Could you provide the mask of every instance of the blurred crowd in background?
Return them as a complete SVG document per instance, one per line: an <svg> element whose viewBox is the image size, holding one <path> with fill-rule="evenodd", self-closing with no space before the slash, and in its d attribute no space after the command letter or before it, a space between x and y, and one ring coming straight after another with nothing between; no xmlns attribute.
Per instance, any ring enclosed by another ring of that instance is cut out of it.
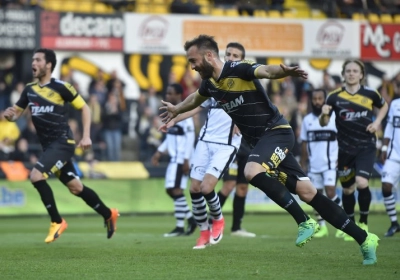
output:
<svg viewBox="0 0 400 280"><path fill-rule="evenodd" d="M92 118L91 135L94 149L84 154L80 149L76 149L76 160L95 161L114 161L139 160L147 162L165 136L157 130L160 125L159 108L164 92L157 92L154 87L140 93L138 100L126 100L125 86L116 71L106 75L100 70L86 89L73 79L73 71L63 75L60 79L70 83L83 94L91 110ZM283 14L288 11L288 2L307 5L307 9L320 9L329 17L351 18L356 13L388 14L394 18L400 14L400 0L328 0L324 1L314 0L305 1L265 0L244 1L240 0L175 0L167 1L145 0L85 0L92 3L106 5L117 11L138 11L142 2L148 5L168 5L167 13L194 14L204 14L204 5L227 10L236 10L239 15L253 15L257 10L276 11ZM34 163L42 151L28 112L16 123L7 122L3 116L3 110L17 101L27 81L21 81L4 67L0 71L0 160L24 161ZM290 77L279 80L264 81L267 92L273 102L290 122L296 136L298 136L303 117L310 111L310 91L315 88L322 88L328 92L341 86L342 79L325 71L322 80L317 84ZM390 105L391 100L400 97L400 72L390 77L383 75L379 91ZM45 8L51 2L46 0L0 0L0 8ZM177 82L183 85L185 97L196 90L200 83L200 78L189 69L179 81L170 73L170 83ZM71 109L69 122L76 139L80 140L82 128L79 112ZM194 117L197 132L204 122L205 114ZM300 149L295 146L294 153L298 155ZM65 3L77 0L64 0ZM299 5L296 11L302 11Z"/></svg>
<svg viewBox="0 0 400 280"><path fill-rule="evenodd" d="M158 92L152 87L146 91L142 91L138 100L126 100L124 96L124 84L118 77L115 70L111 75L111 79L105 80L106 75L100 70L96 78L91 81L88 89L84 90L72 77L73 72L61 77L62 80L71 83L79 91L87 92L86 100L91 110L92 118L91 135L93 143L93 150L84 154L80 149L76 149L76 160L83 160L90 161L95 160L106 161L139 160L147 162L165 137L158 129L161 124L159 109L164 92ZM0 80L0 160L14 160L35 162L41 150L28 110L25 111L24 116L15 123L6 121L3 116L3 110L16 102L24 88L24 83L19 82L11 89L4 80ZM263 81L269 97L291 124L296 136L300 134L301 122L305 115L310 112L310 93L312 89L321 88L329 92L341 86L342 79L338 76L332 75L324 71L323 78L318 85L298 78L288 77L278 80L267 80ZM394 99L400 97L400 73L392 77L383 76L381 85L378 89L389 104ZM201 82L199 76L188 69L182 80L176 81L171 73L169 83L177 82L183 85L185 97L196 90ZM69 122L77 142L81 137L82 126L80 112L71 108ZM205 113L195 117L195 124L198 133L205 120ZM129 127L133 127L136 134L135 145L122 146L124 142L134 142L129 133ZM295 155L299 155L299 144L294 150ZM382 130L377 135L382 137ZM137 115L133 119L131 115Z"/></svg>

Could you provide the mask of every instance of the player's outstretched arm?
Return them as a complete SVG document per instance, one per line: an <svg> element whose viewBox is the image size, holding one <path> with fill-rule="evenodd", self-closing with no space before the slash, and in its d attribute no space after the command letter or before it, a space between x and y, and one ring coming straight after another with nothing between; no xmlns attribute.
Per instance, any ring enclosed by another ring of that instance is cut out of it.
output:
<svg viewBox="0 0 400 280"><path fill-rule="evenodd" d="M165 110L165 112L161 113L160 116L163 122L166 124L172 120L174 118L180 114L191 110L197 107L210 97L201 96L197 91L188 96L185 100L180 103L176 105L171 104L170 102L162 101L161 101L164 106L163 106L158 109L163 110Z"/></svg>
<svg viewBox="0 0 400 280"><path fill-rule="evenodd" d="M24 110L21 108L15 105L11 107L9 107L7 108L4 113L4 116L8 121L13 122L14 122L19 119L19 118L22 114Z"/></svg>
<svg viewBox="0 0 400 280"><path fill-rule="evenodd" d="M201 111L202 111L203 108L200 105L192 110L186 112L178 115L167 123L162 124L158 129L160 131L166 133L168 129L169 128L182 121L191 117L192 117Z"/></svg>
<svg viewBox="0 0 400 280"><path fill-rule="evenodd" d="M308 75L308 73L303 70L299 68L299 66L290 67L283 64L278 65L263 65L257 68L256 73L255 73L257 78L276 79L284 78L285 77L289 76L296 77L300 77L304 79L307 79Z"/></svg>

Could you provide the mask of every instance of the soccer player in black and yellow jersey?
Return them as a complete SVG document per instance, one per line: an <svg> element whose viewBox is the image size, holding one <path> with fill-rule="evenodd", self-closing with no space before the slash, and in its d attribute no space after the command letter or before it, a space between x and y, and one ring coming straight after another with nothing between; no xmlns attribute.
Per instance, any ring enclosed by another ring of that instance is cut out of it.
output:
<svg viewBox="0 0 400 280"><path fill-rule="evenodd" d="M301 199L313 207L328 222L337 228L354 237L361 247L364 265L375 264L377 260L376 255L378 237L363 230L350 220L342 208L323 195L317 192L291 152L294 144L294 136L293 131L276 107L269 99L264 89L259 82L259 78L275 79L291 76L307 78L307 73L297 67L288 67L284 65L263 65L248 61L234 62L230 61L224 62L220 60L218 45L212 36L202 35L186 42L184 47L188 61L192 69L198 72L202 79L201 87L176 106L164 101L161 110L166 110L161 116L166 124L181 113L188 111L198 106L210 97L214 98L232 119L252 149L246 164L244 173L247 180L292 215L298 225L298 237L295 244L301 248L319 229L318 223L307 215L289 192L298 194Z"/></svg>
<svg viewBox="0 0 400 280"><path fill-rule="evenodd" d="M32 68L33 76L37 81L27 85L22 93L20 98L14 106L7 108L4 114L9 121L16 121L21 115L25 108L29 107L37 134L43 149L42 155L30 173L30 180L39 193L42 201L50 216L51 220L49 232L44 242L51 243L57 239L67 227L67 223L61 216L58 211L52 190L46 179L52 174L56 175L63 184L67 186L71 193L81 198L92 208L103 217L107 228L107 238L111 238L115 231L117 219L119 215L117 209L111 209L107 207L93 190L82 184L77 175L71 159L74 155L75 141L68 123L67 115L69 102L76 110L82 110L83 136L78 146L85 150L90 148L92 144L90 137L90 128L91 120L89 107L71 84L50 77L56 65L56 56L54 51L49 49L37 49L33 54Z"/></svg>
<svg viewBox="0 0 400 280"><path fill-rule="evenodd" d="M373 168L376 156L376 133L383 119L386 115L388 110L388 106L384 99L377 91L366 86L362 85L365 75L365 71L363 63L358 60L346 60L343 65L342 70L342 75L344 79L344 86L330 93L327 98L326 103L322 109L322 113L320 117L320 123L323 127L329 122L330 116L334 110L336 117L336 124L338 132L339 155L338 156L338 173L343 189L342 201L344 209L348 216L354 221L354 210L356 202L354 192L357 187L358 193L358 200L360 212L359 226L368 232L368 216L371 199L371 194L368 184ZM344 241L353 241L352 237L345 235ZM374 116L374 107L379 109L377 116Z"/></svg>

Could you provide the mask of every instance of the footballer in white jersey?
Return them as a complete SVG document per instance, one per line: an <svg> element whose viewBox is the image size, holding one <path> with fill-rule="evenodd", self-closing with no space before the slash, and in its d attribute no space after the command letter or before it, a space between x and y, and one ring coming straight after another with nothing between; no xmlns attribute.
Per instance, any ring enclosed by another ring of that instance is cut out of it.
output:
<svg viewBox="0 0 400 280"><path fill-rule="evenodd" d="M206 173L210 174L219 179L220 179L224 172L229 166L234 159L241 143L241 135L235 134L234 131L234 125L231 118L226 113L218 104L214 99L210 98L201 105L202 108L208 108L207 118L199 134L198 142L196 146L192 163L190 177L197 180L202 181L205 174Z"/></svg>
<svg viewBox="0 0 400 280"><path fill-rule="evenodd" d="M393 236L396 232L400 232L400 226L397 219L396 203L393 192L393 186L397 185L400 179L400 99L396 99L391 102L387 119L387 123L384 134L383 145L381 148L381 156L384 163L382 174L382 194L383 194L386 211L391 221L391 225L385 235L387 237Z"/></svg>
<svg viewBox="0 0 400 280"><path fill-rule="evenodd" d="M326 92L321 89L312 90L312 101L311 99L312 112L305 116L302 123L300 135L302 142L301 165L305 170L308 165L308 176L319 192L325 191L328 198L341 205L341 201L336 192L338 151L337 130L335 123L335 117L332 116L327 126L321 127L319 120L319 116L326 98ZM328 230L322 217L316 213L321 230L314 237L321 237L328 236ZM343 234L339 230L336 235L339 237Z"/></svg>
<svg viewBox="0 0 400 280"><path fill-rule="evenodd" d="M164 234L164 237L172 237L192 234L195 230L197 225L190 210L183 192L187 184L190 167L190 159L192 155L194 147L195 137L194 123L192 118L188 118L183 121L172 126L166 131L166 138L152 157L151 161L153 165L158 166L161 154L168 154L170 158L165 177L165 186L167 194L171 197L174 202L174 215L176 219L176 227L170 232ZM182 101L183 88L180 84L171 84L167 87L166 98L169 102L176 104ZM189 224L185 232L184 226L185 218Z"/></svg>

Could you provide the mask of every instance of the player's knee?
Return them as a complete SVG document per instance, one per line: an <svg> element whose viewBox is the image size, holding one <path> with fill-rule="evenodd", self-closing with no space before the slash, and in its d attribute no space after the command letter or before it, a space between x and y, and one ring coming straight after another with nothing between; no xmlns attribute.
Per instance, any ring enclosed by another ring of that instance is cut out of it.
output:
<svg viewBox="0 0 400 280"><path fill-rule="evenodd" d="M29 178L32 183L33 183L37 182L41 180L45 180L46 179L42 173L38 170L34 168L30 173L30 174Z"/></svg>
<svg viewBox="0 0 400 280"><path fill-rule="evenodd" d="M249 182L258 174L264 172L266 172L265 168L260 164L255 162L248 162L245 167L244 171L244 175L247 181Z"/></svg>
<svg viewBox="0 0 400 280"><path fill-rule="evenodd" d="M201 192L201 182L197 180L193 179L192 179L190 187L190 192L193 193L197 193Z"/></svg>
<svg viewBox="0 0 400 280"><path fill-rule="evenodd" d="M368 187L368 183L369 185L368 179L365 178L360 176L356 176L356 182L357 188L362 189Z"/></svg>
<svg viewBox="0 0 400 280"><path fill-rule="evenodd" d="M247 195L248 189L248 184L238 184L236 187L236 195L238 195L240 197L245 197Z"/></svg>
<svg viewBox="0 0 400 280"><path fill-rule="evenodd" d="M326 196L331 199L335 197L336 193L336 188L334 187L328 186L330 187L325 187Z"/></svg>
<svg viewBox="0 0 400 280"><path fill-rule="evenodd" d="M307 180L303 180L305 181L297 181L296 188L296 192L302 201L306 202L310 202L314 197L317 193L317 189L312 185L311 181Z"/></svg>
<svg viewBox="0 0 400 280"><path fill-rule="evenodd" d="M350 195L354 193L356 188L356 184L354 184L348 187L343 187L342 190L343 188L343 193L346 195Z"/></svg>
<svg viewBox="0 0 400 280"><path fill-rule="evenodd" d="M178 187L173 187L175 188L170 188L166 189L166 193L172 198L176 197L174 196L182 195L183 193L182 189Z"/></svg>
<svg viewBox="0 0 400 280"><path fill-rule="evenodd" d="M224 181L223 187L222 185L221 191L225 196L229 195L233 190L235 188L236 182L234 181L226 181L225 183Z"/></svg>
<svg viewBox="0 0 400 280"><path fill-rule="evenodd" d="M71 194L78 195L82 192L83 188L83 183L82 185L81 181L74 179L67 183L66 185L68 188Z"/></svg>
<svg viewBox="0 0 400 280"><path fill-rule="evenodd" d="M386 182L382 183L382 193L385 197L385 195L388 196L392 194L392 184L388 183L384 183Z"/></svg>

